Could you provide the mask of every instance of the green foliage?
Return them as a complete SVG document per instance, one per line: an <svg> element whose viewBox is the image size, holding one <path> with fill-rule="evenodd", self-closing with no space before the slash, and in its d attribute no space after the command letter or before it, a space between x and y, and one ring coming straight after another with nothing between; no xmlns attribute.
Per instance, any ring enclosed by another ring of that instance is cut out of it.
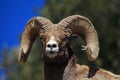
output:
<svg viewBox="0 0 120 80"><path fill-rule="evenodd" d="M81 38L77 39L75 43L71 46L73 50L76 54L78 58L78 62L81 64L92 65L103 68L107 70L109 70L115 73L120 74L120 68L117 66L120 66L120 23L120 14L119 10L120 6L120 0L46 0L46 2L42 10L38 10L37 13L42 15L42 16L46 17L51 20L55 23L59 22L61 19L66 17L70 15L77 14L82 15L87 17L91 20L95 27L98 32L100 45L100 54L97 60L93 62L89 62L87 59L86 55L79 49L81 49L81 45L84 44L84 43ZM16 49L15 48L12 52L12 54L7 54L9 53L8 49L5 49L3 53L4 53L4 60L3 65L8 71L8 72L7 76L8 80L44 80L43 75L44 74L43 67L43 62L40 57L42 52L41 47L41 45L39 39L37 39L34 44L32 48L31 53L26 63L22 65L19 64L17 60L18 50Z"/></svg>

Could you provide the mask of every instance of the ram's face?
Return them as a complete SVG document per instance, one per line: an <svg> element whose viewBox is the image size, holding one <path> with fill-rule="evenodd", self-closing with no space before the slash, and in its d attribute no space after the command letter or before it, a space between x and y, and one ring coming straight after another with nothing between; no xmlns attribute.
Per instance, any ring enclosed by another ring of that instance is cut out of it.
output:
<svg viewBox="0 0 120 80"><path fill-rule="evenodd" d="M51 27L48 28L43 32L42 33L40 36L43 47L44 53L43 55L46 57L50 58L54 58L58 56L62 56L65 55L66 46L68 45L69 41L68 37L69 38L70 37L70 33L69 33L65 31L60 27L59 28L56 24L56 26L53 27L55 28Z"/></svg>

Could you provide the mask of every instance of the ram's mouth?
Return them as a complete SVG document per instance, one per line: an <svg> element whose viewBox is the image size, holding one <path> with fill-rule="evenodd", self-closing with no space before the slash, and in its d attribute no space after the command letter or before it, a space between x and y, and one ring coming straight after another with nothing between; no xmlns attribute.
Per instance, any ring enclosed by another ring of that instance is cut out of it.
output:
<svg viewBox="0 0 120 80"><path fill-rule="evenodd" d="M50 50L52 51L47 52L50 54L56 54L57 52Z"/></svg>
<svg viewBox="0 0 120 80"><path fill-rule="evenodd" d="M58 54L58 53L51 51L52 52L47 52L46 55L50 58L55 58Z"/></svg>

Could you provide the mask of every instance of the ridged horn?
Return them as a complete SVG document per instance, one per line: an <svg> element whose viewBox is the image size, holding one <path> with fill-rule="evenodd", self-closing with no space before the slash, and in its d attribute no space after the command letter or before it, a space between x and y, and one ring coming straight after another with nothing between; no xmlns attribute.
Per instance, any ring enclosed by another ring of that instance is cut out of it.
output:
<svg viewBox="0 0 120 80"><path fill-rule="evenodd" d="M64 28L64 29L69 28L72 32L73 34L77 34L81 36L84 40L85 42L85 46L82 46L83 49L81 50L85 50L87 54L88 60L93 61L96 59L99 53L99 47L98 36L96 31L93 25L88 18L87 18L83 16L77 15L72 15L74 16L70 16L66 18L65 18L58 23L59 25L60 26Z"/></svg>
<svg viewBox="0 0 120 80"><path fill-rule="evenodd" d="M30 19L27 24L26 23L25 29L22 35L20 47L19 54L19 60L18 58L19 62L20 63L24 63L26 60L30 52L30 50L34 41L38 36L40 33L39 34L40 30L46 29L45 28L52 25L52 22L49 20L45 18L41 17L35 17L31 19Z"/></svg>

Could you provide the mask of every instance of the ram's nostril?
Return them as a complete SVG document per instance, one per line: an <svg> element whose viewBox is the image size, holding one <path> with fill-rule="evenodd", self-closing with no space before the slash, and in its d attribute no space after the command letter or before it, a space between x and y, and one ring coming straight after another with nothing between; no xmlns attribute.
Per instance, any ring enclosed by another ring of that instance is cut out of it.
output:
<svg viewBox="0 0 120 80"><path fill-rule="evenodd" d="M58 46L55 44L48 44L47 47L50 48L56 48Z"/></svg>
<svg viewBox="0 0 120 80"><path fill-rule="evenodd" d="M55 48L58 46L55 44L53 44L52 47Z"/></svg>
<svg viewBox="0 0 120 80"><path fill-rule="evenodd" d="M51 48L52 46L49 44L46 46Z"/></svg>

